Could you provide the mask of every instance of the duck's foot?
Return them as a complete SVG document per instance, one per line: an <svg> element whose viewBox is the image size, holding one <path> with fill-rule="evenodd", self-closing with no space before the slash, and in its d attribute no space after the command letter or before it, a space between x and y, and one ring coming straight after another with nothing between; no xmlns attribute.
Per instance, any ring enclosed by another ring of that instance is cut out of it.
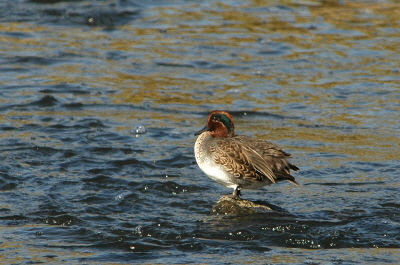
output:
<svg viewBox="0 0 400 265"><path fill-rule="evenodd" d="M233 200L244 200L238 196L236 196L232 194L233 195L224 195L224 196L229 198Z"/></svg>
<svg viewBox="0 0 400 265"><path fill-rule="evenodd" d="M236 187L233 192L232 194L232 198L236 199L240 199L241 191L238 187Z"/></svg>

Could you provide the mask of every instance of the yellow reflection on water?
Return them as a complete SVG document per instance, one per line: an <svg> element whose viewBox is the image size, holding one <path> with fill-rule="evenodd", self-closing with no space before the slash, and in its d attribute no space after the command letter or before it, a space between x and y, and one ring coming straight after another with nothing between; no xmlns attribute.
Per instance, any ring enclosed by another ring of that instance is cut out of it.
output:
<svg viewBox="0 0 400 265"><path fill-rule="evenodd" d="M51 58L60 52L92 59L96 63L83 61L78 63L58 62L52 65L34 65L38 69L44 69L46 74L17 73L15 77L19 83L32 84L32 79L44 81L38 85L49 86L64 83L78 84L85 83L97 88L112 104L139 106L149 103L154 107L181 110L190 107L204 112L203 105L233 110L262 111L289 117L300 115L299 119L286 119L289 129L271 121L268 127L261 125L246 127L249 134L260 135L272 140L295 139L325 143L326 147L293 147L305 152L322 152L343 153L355 159L379 160L394 159L400 156L397 136L382 126L377 129L369 129L371 123L380 123L379 111L390 105L393 111L400 111L398 99L391 97L374 97L361 92L364 88L357 88L359 93L343 99L334 96L338 88L349 87L357 83L377 84L372 90L385 92L381 84L398 86L398 72L392 70L398 66L398 57L386 56L386 52L398 53L398 42L383 40L388 37L394 38L398 32L400 9L396 2L312 1L283 1L249 1L236 6L218 2L205 7L193 2L190 10L182 10L176 7L154 7L152 14L144 17L140 26L133 23L119 27L125 33L111 36L99 28L70 28L47 34L54 28L22 23L1 23L0 31L32 33L32 37L18 38L7 35L0 35L0 41L11 43L9 52L21 52L26 48L32 53ZM94 116L99 115L123 121L150 118L164 124L166 118L175 122L187 118L180 112L175 115L154 111L144 112L99 109L61 111L51 112L52 115ZM303 104L307 106L324 106L318 115L311 112L298 113L294 110L289 114L286 107L291 104ZM279 43L290 48L286 53L263 58L258 51L273 51L269 43ZM105 99L93 94L82 94L78 98L86 104L103 104ZM110 51L125 52L132 56L125 60L111 60L105 55ZM279 5L293 7L293 11L279 12L265 12L264 8L275 8ZM194 61L203 61L228 66L211 68L195 66ZM352 112L343 110L351 109L366 101L371 111ZM205 46L221 50L215 55L208 54L198 46ZM397 121L392 113L384 123L394 126ZM364 129L349 131L340 131L341 127L358 127ZM249 69L253 64L262 69L261 74L254 74L260 69ZM38 92L27 90L20 95L32 95ZM159 25L165 26L167 33L160 33ZM35 115L51 115L44 111L39 111ZM307 10L303 13L296 11L299 6ZM376 52L377 56L369 56L367 51ZM277 64L282 70L273 70ZM5 99L0 99L2 104L8 103ZM303 60L304 64L291 63ZM10 112L6 115L23 115ZM37 34L44 38L33 37ZM242 105L237 102L249 102ZM66 97L60 93L59 98ZM202 78L190 77L198 75Z"/></svg>

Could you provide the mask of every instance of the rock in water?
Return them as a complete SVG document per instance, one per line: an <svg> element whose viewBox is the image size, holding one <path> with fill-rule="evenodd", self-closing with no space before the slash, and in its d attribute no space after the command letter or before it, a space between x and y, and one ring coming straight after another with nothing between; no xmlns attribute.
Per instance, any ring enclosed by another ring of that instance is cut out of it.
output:
<svg viewBox="0 0 400 265"><path fill-rule="evenodd" d="M231 196L224 196L219 199L216 205L212 209L212 213L217 214L243 215L256 214L262 213L275 212L275 210L270 207L266 205L258 204L245 199L235 198Z"/></svg>

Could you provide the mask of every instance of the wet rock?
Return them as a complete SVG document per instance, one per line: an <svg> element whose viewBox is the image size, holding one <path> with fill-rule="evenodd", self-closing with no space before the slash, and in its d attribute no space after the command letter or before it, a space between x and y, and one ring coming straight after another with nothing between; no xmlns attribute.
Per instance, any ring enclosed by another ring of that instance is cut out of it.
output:
<svg viewBox="0 0 400 265"><path fill-rule="evenodd" d="M216 205L212 209L212 214L219 214L242 215L257 214L261 213L276 212L270 206L263 204L256 203L248 200L237 198L230 196L224 196L219 199Z"/></svg>

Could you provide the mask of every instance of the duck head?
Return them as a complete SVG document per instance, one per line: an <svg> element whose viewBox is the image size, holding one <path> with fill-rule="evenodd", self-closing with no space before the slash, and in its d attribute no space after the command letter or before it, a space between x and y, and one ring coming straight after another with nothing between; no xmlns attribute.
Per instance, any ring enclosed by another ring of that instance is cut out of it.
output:
<svg viewBox="0 0 400 265"><path fill-rule="evenodd" d="M202 129L196 133L195 134L195 135L199 135L204 132L209 132L212 137L231 137L235 136L234 129L233 116L227 112L225 111L215 110L210 113L208 117L207 125Z"/></svg>

